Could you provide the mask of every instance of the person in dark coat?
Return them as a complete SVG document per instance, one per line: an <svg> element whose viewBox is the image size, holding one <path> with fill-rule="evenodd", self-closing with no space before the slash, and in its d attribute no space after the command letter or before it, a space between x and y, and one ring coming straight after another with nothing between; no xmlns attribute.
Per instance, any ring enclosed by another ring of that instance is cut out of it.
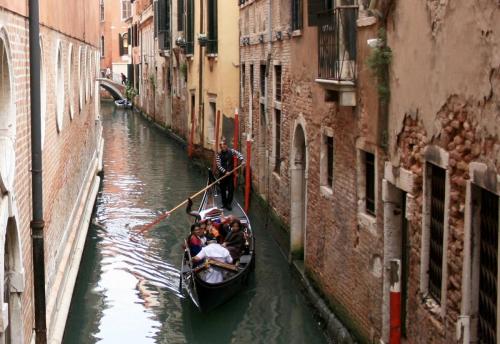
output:
<svg viewBox="0 0 500 344"><path fill-rule="evenodd" d="M233 259L234 260L238 259L241 255L244 249L245 243L245 238L243 230L241 228L241 223L238 219L234 219L230 225L231 229L222 245L228 249Z"/></svg>
<svg viewBox="0 0 500 344"><path fill-rule="evenodd" d="M234 190L233 177L233 173L230 172L237 166L234 166L234 156L240 161L240 164L244 163L244 159L241 153L234 149L228 148L227 142L223 139L221 143L221 151L217 154L216 159L216 164L218 171L224 175L224 177L220 182L221 195L222 199L223 207L229 210L232 210L232 203Z"/></svg>

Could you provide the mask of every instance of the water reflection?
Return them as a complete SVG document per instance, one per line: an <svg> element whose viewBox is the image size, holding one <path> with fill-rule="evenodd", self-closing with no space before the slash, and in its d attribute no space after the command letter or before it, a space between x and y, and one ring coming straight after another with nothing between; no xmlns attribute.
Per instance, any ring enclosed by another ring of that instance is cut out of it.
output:
<svg viewBox="0 0 500 344"><path fill-rule="evenodd" d="M90 227L64 338L64 343L296 343L323 343L324 339L290 273L287 263L267 231L262 210L255 201L250 216L257 239L257 260L255 276L250 279L248 287L233 300L208 314L202 314L185 298L179 293L179 265L182 252L181 247L189 220L182 210L147 234L140 234L133 228L152 220L160 210L171 208L205 184L205 177L201 171L190 164L182 147L167 138L139 116L102 104L105 143L103 187L98 196L95 217L96 224Z"/></svg>

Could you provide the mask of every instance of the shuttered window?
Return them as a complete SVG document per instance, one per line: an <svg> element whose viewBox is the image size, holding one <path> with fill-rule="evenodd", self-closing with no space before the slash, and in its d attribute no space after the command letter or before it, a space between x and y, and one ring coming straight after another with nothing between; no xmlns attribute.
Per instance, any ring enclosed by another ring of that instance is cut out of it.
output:
<svg viewBox="0 0 500 344"><path fill-rule="evenodd" d="M194 5L194 0L187 0L187 26L186 31L187 29L186 40L187 38L186 45L186 54L194 54L194 10L195 12Z"/></svg>
<svg viewBox="0 0 500 344"><path fill-rule="evenodd" d="M301 0L292 0L292 30L298 30L302 29L303 24L302 21L302 6L303 1Z"/></svg>
<svg viewBox="0 0 500 344"><path fill-rule="evenodd" d="M186 0L178 0L177 5L177 30L179 31L183 31L184 29L184 1Z"/></svg>
<svg viewBox="0 0 500 344"><path fill-rule="evenodd" d="M333 182L334 160L334 144L333 137L329 136L326 137L327 159L327 179L328 187L333 187Z"/></svg>
<svg viewBox="0 0 500 344"><path fill-rule="evenodd" d="M441 300L442 273L443 257L444 218L445 198L445 178L446 174L444 169L431 164L426 164L429 169L430 187L430 238L429 261L429 284L428 288L430 294L439 304Z"/></svg>
<svg viewBox="0 0 500 344"><path fill-rule="evenodd" d="M158 27L158 44L160 50L170 50L170 1L166 0L158 0L158 6L157 10L158 14L158 19L157 23Z"/></svg>
<svg viewBox="0 0 500 344"><path fill-rule="evenodd" d="M122 56L127 54L127 49L126 51L125 44L126 44L125 39L123 34L118 34L119 36L119 55Z"/></svg>
<svg viewBox="0 0 500 344"><path fill-rule="evenodd" d="M158 13L158 1L155 1L154 4L154 37L156 38L158 35L158 20L159 22Z"/></svg>
<svg viewBox="0 0 500 344"><path fill-rule="evenodd" d="M217 0L208 0L208 36L207 49L207 53L212 54L216 54L218 51L218 46L217 41L218 37L218 27L217 23L218 19L217 12Z"/></svg>
<svg viewBox="0 0 500 344"><path fill-rule="evenodd" d="M266 70L266 66L265 64L261 64L260 67L260 96L263 97L265 96L265 86Z"/></svg>

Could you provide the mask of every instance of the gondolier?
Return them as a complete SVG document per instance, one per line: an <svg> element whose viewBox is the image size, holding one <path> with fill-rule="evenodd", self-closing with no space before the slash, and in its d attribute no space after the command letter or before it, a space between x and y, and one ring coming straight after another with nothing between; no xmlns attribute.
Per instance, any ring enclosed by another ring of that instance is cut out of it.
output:
<svg viewBox="0 0 500 344"><path fill-rule="evenodd" d="M223 207L229 210L232 210L232 203L234 190L234 186L233 182L232 173L230 173L234 168L234 156L241 162L239 163L244 163L244 159L241 153L234 149L229 148L224 138L221 143L221 151L217 154L216 159L216 163L218 171L226 177L221 180L220 184L221 196Z"/></svg>

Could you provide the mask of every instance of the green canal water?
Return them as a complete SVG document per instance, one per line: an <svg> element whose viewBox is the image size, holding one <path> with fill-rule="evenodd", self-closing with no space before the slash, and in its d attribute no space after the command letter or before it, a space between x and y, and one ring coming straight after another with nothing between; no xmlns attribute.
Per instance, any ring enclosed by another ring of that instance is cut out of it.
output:
<svg viewBox="0 0 500 344"><path fill-rule="evenodd" d="M313 316L283 255L271 234L273 223L267 220L267 211L254 201L249 215L256 236L257 250L256 269L247 288L221 307L206 314L200 313L189 300L179 292L179 270L182 251L181 246L191 220L184 212L179 211L146 234L140 234L133 228L151 220L161 211L172 207L205 185L205 172L190 162L183 147L152 126L139 115L117 109L111 104L103 103L101 108L105 142L103 183L97 199L94 217L96 222L90 226L66 327L63 343L71 344L86 343L198 343L202 344L221 343L327 343L318 322Z"/></svg>

